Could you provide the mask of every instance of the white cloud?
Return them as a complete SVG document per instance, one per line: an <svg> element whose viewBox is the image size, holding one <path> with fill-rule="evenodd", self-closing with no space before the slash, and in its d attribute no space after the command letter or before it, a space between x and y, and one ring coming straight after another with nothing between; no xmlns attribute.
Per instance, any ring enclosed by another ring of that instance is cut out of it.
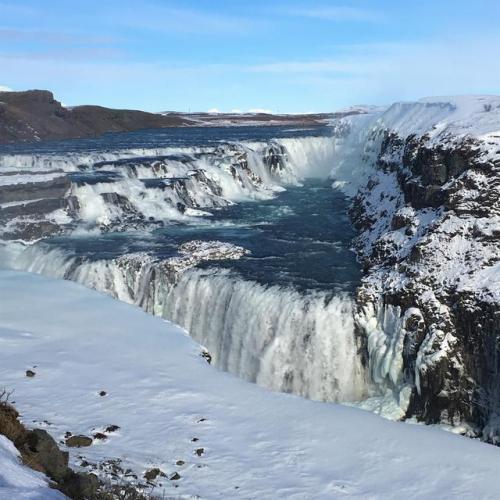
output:
<svg viewBox="0 0 500 500"><path fill-rule="evenodd" d="M359 64L357 62L349 60L343 60L339 58L338 60L299 61L284 61L257 65L249 66L245 69L250 72L261 73L309 73L342 72L352 72L359 68Z"/></svg>
<svg viewBox="0 0 500 500"><path fill-rule="evenodd" d="M346 6L320 6L318 7L311 7L292 9L285 11L288 15L339 22L355 21L360 22L379 22L382 18L379 12L361 8Z"/></svg>
<svg viewBox="0 0 500 500"><path fill-rule="evenodd" d="M222 112L217 108L212 108L208 110L208 113L214 114L218 114Z"/></svg>
<svg viewBox="0 0 500 500"><path fill-rule="evenodd" d="M331 110L361 102L380 104L432 95L483 93L499 94L500 90L500 60L496 51L500 43L500 34L464 37L460 40L442 37L417 43L381 43L331 47L331 57L319 59L270 61L266 64L232 64L174 65L118 61L110 62L99 60L84 61L66 54L59 59L41 59L30 54L15 57L0 52L0 66L4 75L9 75L9 83L16 88L45 88L53 90L70 105L86 100L100 104L122 107L144 107L155 110L166 106L171 109L188 108L205 109L205 103L234 101L245 109L255 103L282 111L312 109ZM226 101L221 101L220 85L223 80L227 96ZM207 82L200 90L199 81Z"/></svg>
<svg viewBox="0 0 500 500"><path fill-rule="evenodd" d="M135 8L131 9L125 7L118 13L113 13L113 20L120 24L149 31L201 34L227 35L252 34L259 27L266 24L265 20L254 17L248 18L218 13L211 9L207 11L148 3L141 3L140 9Z"/></svg>
<svg viewBox="0 0 500 500"><path fill-rule="evenodd" d="M17 3L10 3L0 2L0 10L3 16L34 16L39 15L39 11L36 9L31 7L20 5Z"/></svg>
<svg viewBox="0 0 500 500"><path fill-rule="evenodd" d="M272 111L268 109L256 108L252 108L248 110L249 113L260 114L262 113L267 114L272 114Z"/></svg>
<svg viewBox="0 0 500 500"><path fill-rule="evenodd" d="M13 90L9 87L8 86L0 85L0 92L9 92Z"/></svg>

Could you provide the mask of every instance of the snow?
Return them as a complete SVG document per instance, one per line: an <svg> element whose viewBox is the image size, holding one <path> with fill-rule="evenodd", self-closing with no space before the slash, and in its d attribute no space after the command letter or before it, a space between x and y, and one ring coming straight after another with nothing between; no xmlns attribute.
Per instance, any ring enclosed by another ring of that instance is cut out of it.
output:
<svg viewBox="0 0 500 500"><path fill-rule="evenodd" d="M294 396L270 392L214 369L200 355L200 348L180 328L133 307L87 289L77 284L14 271L0 271L0 339L3 355L0 376L6 387L15 390L16 405L27 425L44 426L59 441L66 431L88 435L113 424L121 427L106 439L87 448L70 449L72 464L80 464L80 455L90 462L119 458L140 477L146 469L157 466L169 475L177 470L182 478L178 481L165 481L153 491L160 496L175 494L180 498L258 498L263 499L398 498L497 498L499 448L431 428L387 421L367 412L337 405L308 401ZM12 463L12 449L6 454L4 442L0 452L1 463ZM37 373L29 379L23 374L28 367ZM12 474L2 466L0 474L12 478ZM185 465L175 466L177 460L185 460ZM203 447L200 457L194 452ZM103 389L107 396L98 396Z"/></svg>
<svg viewBox="0 0 500 500"><path fill-rule="evenodd" d="M468 96L431 97L415 102L397 102L386 108L366 108L363 114L350 116L332 121L336 146L335 162L330 175L336 182L336 186L341 188L349 195L354 196L358 188L364 184L369 176L374 173L374 169L384 132L389 131L396 134L403 140L412 135L427 137L427 148L439 145L449 148L467 137L477 141L485 161L493 159L500 150L500 96ZM401 163L401 158L394 158L394 163Z"/></svg>
<svg viewBox="0 0 500 500"><path fill-rule="evenodd" d="M38 173L33 172L33 173L18 174L17 172L3 172L0 176L0 186L4 186L24 184L51 181L57 178L65 176L62 172Z"/></svg>
<svg viewBox="0 0 500 500"><path fill-rule="evenodd" d="M8 268L39 273L51 277L69 279L128 303L138 305L149 313L171 320L187 329L191 337L208 349L215 366L270 389L297 394L312 399L326 401L355 401L365 397L369 383L356 346L352 311L355 304L349 296L340 294L332 299L330 293L311 290L307 295L282 286L268 286L247 280L226 269L188 269L195 263L208 258L217 260L221 248L228 256L241 257L244 248L209 242L200 249L212 248L211 252L196 252L196 242L188 244L196 254L160 260L142 253L124 255L116 259L81 262L79 258L60 248L43 244L37 245L8 244L0 248L0 261Z"/></svg>
<svg viewBox="0 0 500 500"><path fill-rule="evenodd" d="M465 135L480 137L493 134L499 131L500 121L500 96L473 96L462 96L436 97L424 98L417 102L402 102L393 104L381 115L379 123L404 138L411 134L421 135L428 134L434 140L441 140L445 137L459 137Z"/></svg>
<svg viewBox="0 0 500 500"><path fill-rule="evenodd" d="M225 242L217 241L211 241L193 240L182 244L179 248L180 257L169 258L166 264L177 271L181 271L195 266L202 261L219 260L229 259L234 260L238 259L245 255L251 253L242 247Z"/></svg>
<svg viewBox="0 0 500 500"><path fill-rule="evenodd" d="M464 291L468 290L471 291L478 291L485 295L484 299L496 303L500 303L500 263L493 264L495 265L485 267L479 271L471 278L462 281L457 290Z"/></svg>
<svg viewBox="0 0 500 500"><path fill-rule="evenodd" d="M38 473L26 466L22 465L19 453L11 441L4 436L0 434L0 499L19 500L23 499L30 500L61 500L67 498L57 491L49 487L47 478L40 473Z"/></svg>

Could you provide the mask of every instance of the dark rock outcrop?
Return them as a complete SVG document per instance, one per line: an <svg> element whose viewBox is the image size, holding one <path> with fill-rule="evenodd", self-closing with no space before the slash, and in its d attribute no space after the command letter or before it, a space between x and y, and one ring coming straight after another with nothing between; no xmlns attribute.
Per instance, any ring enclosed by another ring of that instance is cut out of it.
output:
<svg viewBox="0 0 500 500"><path fill-rule="evenodd" d="M64 452L59 449L54 439L43 429L35 429L31 431L28 431L22 444L22 449L27 453L32 454L36 457L36 461L42 466L47 475L57 482L63 481L66 477L68 473L68 460L69 456L68 452Z"/></svg>
<svg viewBox="0 0 500 500"><path fill-rule="evenodd" d="M40 90L31 90L23 92L0 92L0 143L14 142L21 141L26 142L52 139L77 138L97 136L109 132L117 132L130 131L149 128L159 128L192 125L193 121L179 115L163 115L133 110L119 110L96 106L79 106L71 108L65 108L56 100L51 92Z"/></svg>
<svg viewBox="0 0 500 500"><path fill-rule="evenodd" d="M365 341L363 349L367 365L383 352L369 343L374 326L366 327L367 316L378 316L378 328L384 331L384 343L378 344L396 358L400 355L403 363L396 381L394 373L386 372L378 383L398 393L404 386L411 389L405 415L427 423L466 424L469 433L493 442L500 442L500 432L497 419L500 409L500 305L488 289L474 284L477 276L500 261L500 228L498 224L500 213L500 164L491 160L478 140L471 138L452 138L436 145L427 136L402 138L388 131L382 142L375 174L355 198L351 212L353 222L360 232L356 246L367 273L358 295L359 312L358 321L359 338Z"/></svg>
<svg viewBox="0 0 500 500"><path fill-rule="evenodd" d="M146 497L133 486L113 485L103 482L94 473L78 472L68 466L69 456L68 452L60 450L55 440L43 429L28 430L19 420L19 415L15 408L8 403L9 395L4 392L0 395L0 434L11 440L19 451L24 465L44 474L50 479L52 487L59 490L70 499L77 500L114 500L124 498L142 500ZM161 476L167 476L160 470Z"/></svg>
<svg viewBox="0 0 500 500"><path fill-rule="evenodd" d="M82 435L77 435L73 436L70 436L70 437L66 439L66 446L71 447L76 447L78 448L91 446L93 441L90 437Z"/></svg>

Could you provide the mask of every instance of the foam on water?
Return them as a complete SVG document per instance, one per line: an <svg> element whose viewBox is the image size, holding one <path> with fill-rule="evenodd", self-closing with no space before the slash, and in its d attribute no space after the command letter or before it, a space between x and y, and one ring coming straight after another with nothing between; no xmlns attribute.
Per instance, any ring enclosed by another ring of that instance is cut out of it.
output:
<svg viewBox="0 0 500 500"><path fill-rule="evenodd" d="M351 236L345 213L347 206L342 197L327 188L332 200L326 204L325 185L308 183L305 178L327 178L341 150L343 156L354 145L343 137L308 136L205 145L137 147L121 150L87 150L2 156L2 164L8 168L38 170L51 167L74 173L70 195L78 201L76 232L120 221L126 230L137 218L182 223L139 238L126 235L90 236L65 242L63 238L30 246L10 244L0 249L0 258L5 266L76 281L180 324L211 353L215 366L268 388L326 401L355 401L366 397L371 387L368 373L362 363L354 329L353 303L349 293L356 281L358 272L347 244ZM192 239L215 239L227 240L255 252L237 261L215 265L210 262L181 273L167 264L177 244ZM351 187L358 181L349 166L341 164L337 176ZM214 221L193 218L188 210L212 210ZM342 262L333 264L327 257L336 254ZM282 203L272 203L288 187Z"/></svg>
<svg viewBox="0 0 500 500"><path fill-rule="evenodd" d="M359 357L355 337L351 298L346 294L333 295L326 292L313 291L301 293L290 288L263 285L243 279L227 269L193 269L177 275L160 262L148 259L146 255L137 255L110 260L84 261L60 249L44 245L26 247L9 245L0 255L7 266L76 281L124 301L138 305L148 312L171 320L187 329L191 336L211 353L215 366L270 389L293 393L313 399L328 401L355 401L367 395L367 375Z"/></svg>

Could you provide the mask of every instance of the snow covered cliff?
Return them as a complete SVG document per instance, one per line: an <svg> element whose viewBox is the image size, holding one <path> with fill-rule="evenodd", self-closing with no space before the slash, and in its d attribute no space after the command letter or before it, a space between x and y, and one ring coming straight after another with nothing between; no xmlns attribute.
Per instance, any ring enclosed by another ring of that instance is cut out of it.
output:
<svg viewBox="0 0 500 500"><path fill-rule="evenodd" d="M360 232L354 244L367 272L358 295L357 325L373 380L382 390L394 396L401 416L414 417L425 422L464 425L467 432L498 443L500 373L498 369L500 314L500 97L435 98L413 103L395 104L362 125L363 141L358 151L359 164L368 164L375 169L355 197L351 213L354 223ZM350 131L359 134L359 125L353 120L344 125Z"/></svg>

